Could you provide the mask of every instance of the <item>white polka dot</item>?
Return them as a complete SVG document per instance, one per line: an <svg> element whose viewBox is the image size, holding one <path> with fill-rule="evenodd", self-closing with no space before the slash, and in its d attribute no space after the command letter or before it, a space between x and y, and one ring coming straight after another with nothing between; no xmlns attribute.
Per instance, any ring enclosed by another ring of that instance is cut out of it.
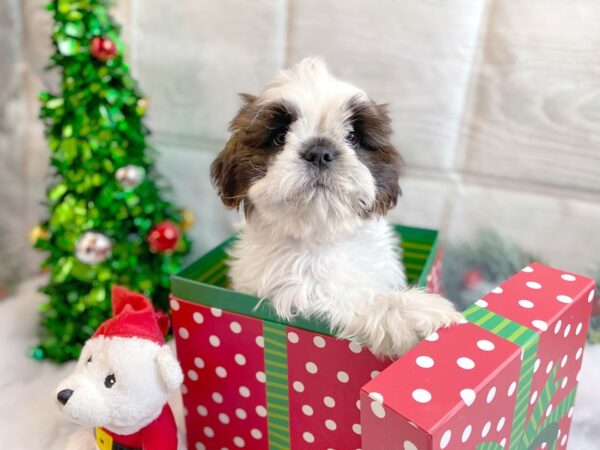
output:
<svg viewBox="0 0 600 450"><path fill-rule="evenodd" d="M429 336L424 339L431 342L437 341L439 339L439 335L437 332L433 332L433 333L429 335Z"/></svg>
<svg viewBox="0 0 600 450"><path fill-rule="evenodd" d="M263 348L264 348L264 340L263 336L257 336L255 340L256 343L258 347Z"/></svg>
<svg viewBox="0 0 600 450"><path fill-rule="evenodd" d="M170 303L170 306L173 311L178 311L180 308L180 304L177 300L173 299L171 299L169 303Z"/></svg>
<svg viewBox="0 0 600 450"><path fill-rule="evenodd" d="M538 373L537 372L539 369L541 362L541 361L538 357L538 360L537 358L534 364L534 373Z"/></svg>
<svg viewBox="0 0 600 450"><path fill-rule="evenodd" d="M354 353L360 353L362 350L362 346L359 344L355 342L350 342L349 345L349 349Z"/></svg>
<svg viewBox="0 0 600 450"><path fill-rule="evenodd" d="M380 403L382 403L384 402L384 398L382 394L378 392L372 392L368 394L371 399Z"/></svg>
<svg viewBox="0 0 600 450"><path fill-rule="evenodd" d="M565 328L563 335L566 339L570 333L571 329L571 325L569 323Z"/></svg>
<svg viewBox="0 0 600 450"><path fill-rule="evenodd" d="M565 354L562 359L561 362L560 366L564 368L567 363L568 359L568 355Z"/></svg>
<svg viewBox="0 0 600 450"><path fill-rule="evenodd" d="M594 290L591 290L588 296L588 302L590 302L591 303L594 297Z"/></svg>
<svg viewBox="0 0 600 450"><path fill-rule="evenodd" d="M579 322L576 328L575 334L576 334L577 337L581 332L583 327L583 323L581 322Z"/></svg>
<svg viewBox="0 0 600 450"><path fill-rule="evenodd" d="M440 448L442 449L446 448L450 441L451 437L451 430L447 430L442 436L441 440L440 441Z"/></svg>
<svg viewBox="0 0 600 450"><path fill-rule="evenodd" d="M332 408L335 407L336 402L335 401L332 397L328 396L325 396L323 399L324 404L328 407Z"/></svg>
<svg viewBox="0 0 600 450"><path fill-rule="evenodd" d="M427 403L431 400L432 396L431 396L430 392L424 389L417 389L413 391L412 396L414 400L420 403Z"/></svg>
<svg viewBox="0 0 600 450"><path fill-rule="evenodd" d="M234 357L235 362L239 365L245 365L246 363L246 359L244 355L237 353Z"/></svg>
<svg viewBox="0 0 600 450"><path fill-rule="evenodd" d="M524 299L522 299L518 301L519 306L526 309L531 309L534 307L534 303L532 301Z"/></svg>
<svg viewBox="0 0 600 450"><path fill-rule="evenodd" d="M203 359L199 357L195 357L197 358L194 358L194 365L199 368L201 369L205 367L205 364Z"/></svg>
<svg viewBox="0 0 600 450"><path fill-rule="evenodd" d="M546 373L549 374L551 371L553 367L553 361L550 361L547 365L546 369Z"/></svg>
<svg viewBox="0 0 600 450"><path fill-rule="evenodd" d="M196 371L194 370L188 370L187 375L189 379L193 381L197 381L199 377Z"/></svg>
<svg viewBox="0 0 600 450"><path fill-rule="evenodd" d="M568 434L567 434L563 435L563 436L561 440L561 446L565 446L568 436Z"/></svg>
<svg viewBox="0 0 600 450"><path fill-rule="evenodd" d="M484 351L491 351L495 349L495 346L491 341L487 340L479 340L477 343L478 348Z"/></svg>
<svg viewBox="0 0 600 450"><path fill-rule="evenodd" d="M223 396L219 393L218 392L214 392L211 397L215 403L221 404L223 401Z"/></svg>
<svg viewBox="0 0 600 450"><path fill-rule="evenodd" d="M542 286L540 283L532 281L530 281L526 283L526 286L532 289L538 290L542 288Z"/></svg>
<svg viewBox="0 0 600 450"><path fill-rule="evenodd" d="M315 336L313 339L313 341L314 345L318 348L324 348L326 344L325 340L323 337L319 336Z"/></svg>
<svg viewBox="0 0 600 450"><path fill-rule="evenodd" d="M383 419L384 418L386 414L384 406L380 403L376 401L371 401L370 408L371 406L371 410L375 416L381 419Z"/></svg>
<svg viewBox="0 0 600 450"><path fill-rule="evenodd" d="M567 416L569 417L567 418L572 418L574 411L574 407L571 407L568 412Z"/></svg>
<svg viewBox="0 0 600 450"><path fill-rule="evenodd" d="M552 412L553 406L551 403L547 408L545 414L546 417L550 416L551 412Z"/></svg>
<svg viewBox="0 0 600 450"><path fill-rule="evenodd" d="M307 405L303 405L302 407L302 411L305 415L310 416L314 415L313 414L313 409L311 406Z"/></svg>
<svg viewBox="0 0 600 450"><path fill-rule="evenodd" d="M510 384L512 385L510 385L507 393L509 397L513 395L515 391L517 384L517 382L515 381Z"/></svg>
<svg viewBox="0 0 600 450"><path fill-rule="evenodd" d="M246 398L250 397L250 390L245 386L241 386L239 389L239 393L242 397Z"/></svg>
<svg viewBox="0 0 600 450"><path fill-rule="evenodd" d="M457 365L461 368L466 370L470 370L474 368L475 366L475 362L471 359L466 357L462 357L457 359Z"/></svg>
<svg viewBox="0 0 600 450"><path fill-rule="evenodd" d="M495 288L491 291L491 292L495 294L499 294L503 293L503 289L499 286Z"/></svg>
<svg viewBox="0 0 600 450"><path fill-rule="evenodd" d="M532 395L530 400L530 404L534 404L537 399L538 395L538 391L536 391L538 390L534 391Z"/></svg>
<svg viewBox="0 0 600 450"><path fill-rule="evenodd" d="M489 306L487 301L483 300L484 299L480 299L476 301L475 304L482 308L487 308Z"/></svg>
<svg viewBox="0 0 600 450"><path fill-rule="evenodd" d="M464 389L460 391L460 396L467 406L469 406L473 404L476 398L476 392L472 389Z"/></svg>
<svg viewBox="0 0 600 450"><path fill-rule="evenodd" d="M218 347L220 344L220 339L215 335L211 335L209 338L209 342L211 346L216 347Z"/></svg>
<svg viewBox="0 0 600 450"><path fill-rule="evenodd" d="M267 413L266 409L264 406L260 405L255 408L256 413L261 417L266 417Z"/></svg>
<svg viewBox="0 0 600 450"><path fill-rule="evenodd" d="M182 394L184 395L188 393L188 390L186 385L184 384L182 384L180 389L181 389Z"/></svg>
<svg viewBox="0 0 600 450"><path fill-rule="evenodd" d="M558 295L556 298L559 302L567 304L573 303L573 299L569 296L565 295Z"/></svg>
<svg viewBox="0 0 600 450"><path fill-rule="evenodd" d="M202 314L199 312L195 312L193 315L193 319L197 324L201 324L204 322L204 318Z"/></svg>
<svg viewBox="0 0 600 450"><path fill-rule="evenodd" d="M581 357L583 352L583 348L581 346L577 351L575 356L576 360L579 360Z"/></svg>
<svg viewBox="0 0 600 450"><path fill-rule="evenodd" d="M472 427L471 425L467 425L463 431L461 439L464 444L467 440L468 440L470 436L472 431Z"/></svg>
<svg viewBox="0 0 600 450"><path fill-rule="evenodd" d="M266 381L266 376L264 372L260 371L258 371L255 376L258 382L263 383L267 382Z"/></svg>
<svg viewBox="0 0 600 450"><path fill-rule="evenodd" d="M325 427L328 429L333 431L334 430L337 428L337 425L334 420L328 419L326 420L325 421Z"/></svg>
<svg viewBox="0 0 600 450"><path fill-rule="evenodd" d="M342 383L346 383L348 382L350 378L348 374L347 373L343 371L339 371L337 374L337 379Z"/></svg>
<svg viewBox="0 0 600 450"><path fill-rule="evenodd" d="M243 420L247 418L247 414L245 410L241 408L237 408L235 411L235 416L242 420Z"/></svg>
<svg viewBox="0 0 600 450"><path fill-rule="evenodd" d="M481 436L484 438L486 437L489 432L491 428L491 423L489 420L484 426L482 430Z"/></svg>
<svg viewBox="0 0 600 450"><path fill-rule="evenodd" d="M229 424L230 420L228 415L225 413L220 413L218 417L219 421L224 424Z"/></svg>
<svg viewBox="0 0 600 450"><path fill-rule="evenodd" d="M376 377L380 374L380 371L376 370L375 370L373 371L372 371L370 375L371 379L375 378Z"/></svg>
<svg viewBox="0 0 600 450"><path fill-rule="evenodd" d="M361 404L360 399L356 401L355 405L358 410L362 409L361 408Z"/></svg>
<svg viewBox="0 0 600 450"><path fill-rule="evenodd" d="M313 362L310 361L306 363L305 367L308 373L312 374L316 374L318 370L318 369L317 365Z"/></svg>
<svg viewBox="0 0 600 450"><path fill-rule="evenodd" d="M359 424L353 424L352 429L355 434L360 435L361 435L361 425Z"/></svg>
<svg viewBox="0 0 600 450"><path fill-rule="evenodd" d="M189 335L189 331L186 328L182 327L180 327L178 331L179 336L183 339L188 339L190 334Z"/></svg>
<svg viewBox="0 0 600 450"><path fill-rule="evenodd" d="M500 443L501 447L505 448L504 447L506 446L507 440L506 438L503 438Z"/></svg>
<svg viewBox="0 0 600 450"><path fill-rule="evenodd" d="M569 377L565 376L562 381L561 386L562 390L563 389L567 386L568 382L568 378Z"/></svg>
<svg viewBox="0 0 600 450"><path fill-rule="evenodd" d="M303 436L304 441L305 441L308 443L313 443L314 441L314 437L312 433L308 432L304 432L302 436Z"/></svg>
<svg viewBox="0 0 600 450"><path fill-rule="evenodd" d="M238 322L234 321L230 323L230 328L233 333L238 334L242 331L242 327L241 326Z"/></svg>
<svg viewBox="0 0 600 450"><path fill-rule="evenodd" d="M221 378L226 378L227 376L227 372L225 368L224 367L218 366L215 370L216 375Z"/></svg>
<svg viewBox="0 0 600 450"><path fill-rule="evenodd" d="M560 320L558 320L555 326L554 331L555 334L558 334L560 330L562 325L562 321Z"/></svg>
<svg viewBox="0 0 600 450"><path fill-rule="evenodd" d="M294 381L293 384L293 388L296 392L300 392L298 393L304 392L305 388L303 383L299 381Z"/></svg>
<svg viewBox="0 0 600 450"><path fill-rule="evenodd" d="M568 281L575 281L576 277L570 274L562 274L561 277L563 280Z"/></svg>
<svg viewBox="0 0 600 450"><path fill-rule="evenodd" d="M290 343L294 343L294 344L299 342L299 338L298 334L292 331L291 331L287 333L287 338Z"/></svg>
<svg viewBox="0 0 600 450"><path fill-rule="evenodd" d="M195 445L195 450L206 450L206 446L202 443L201 442L197 442Z"/></svg>
<svg viewBox="0 0 600 450"><path fill-rule="evenodd" d="M527 266L521 270L524 272L530 273L534 271L530 266Z"/></svg>
<svg viewBox="0 0 600 450"><path fill-rule="evenodd" d="M245 445L245 441L242 437L238 436L235 436L233 439L233 444L239 448L243 448Z"/></svg>
<svg viewBox="0 0 600 450"><path fill-rule="evenodd" d="M197 413L201 416L205 417L208 415L208 411L206 407L202 405L198 405L196 408Z"/></svg>
<svg viewBox="0 0 600 450"><path fill-rule="evenodd" d="M504 416L500 418L496 426L496 431L499 432L502 430L505 424L506 419Z"/></svg>
<svg viewBox="0 0 600 450"><path fill-rule="evenodd" d="M431 357L427 356L420 356L416 358L416 363L419 367L424 368L430 368L434 366L434 361Z"/></svg>
<svg viewBox="0 0 600 450"><path fill-rule="evenodd" d="M546 322L537 319L532 321L532 325L542 331L546 331L548 327Z"/></svg>
<svg viewBox="0 0 600 450"><path fill-rule="evenodd" d="M220 308L212 307L210 308L211 314L215 317L221 317L223 312Z"/></svg>
<svg viewBox="0 0 600 450"><path fill-rule="evenodd" d="M404 450L418 450L417 446L410 441L406 440L408 441L404 441L403 448L404 446Z"/></svg>
<svg viewBox="0 0 600 450"><path fill-rule="evenodd" d="M253 438L258 440L261 439L262 439L263 435L261 431L259 429L253 428L250 433Z"/></svg>
<svg viewBox="0 0 600 450"><path fill-rule="evenodd" d="M207 426L206 425L203 429L203 431L204 435L210 438L214 437L214 431L211 427Z"/></svg>
<svg viewBox="0 0 600 450"><path fill-rule="evenodd" d="M488 392L487 399L486 398L487 403L491 403L493 400L496 394L496 387L492 387Z"/></svg>

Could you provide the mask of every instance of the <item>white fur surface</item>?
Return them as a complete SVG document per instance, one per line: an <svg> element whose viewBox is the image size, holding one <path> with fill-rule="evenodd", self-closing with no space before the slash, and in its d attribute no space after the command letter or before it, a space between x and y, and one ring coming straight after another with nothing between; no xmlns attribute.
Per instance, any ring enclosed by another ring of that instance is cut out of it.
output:
<svg viewBox="0 0 600 450"><path fill-rule="evenodd" d="M348 106L354 99L370 101L363 91L332 76L319 58L307 58L291 69L277 74L257 101L261 104L283 100L298 109L298 118L289 126L283 148L271 160L259 178L253 181L247 194L253 209L239 241L233 245L230 275L235 289L269 299L280 317L289 318L297 314L324 318L339 336L349 338L370 347L376 355L397 357L439 327L451 324L461 318L450 302L436 295L408 288L397 250L399 241L383 217L366 213L373 209L379 187L372 172L358 155L360 151L378 151L358 149L348 141L348 133L352 131ZM336 151L335 161L325 170L317 169L302 158L303 146L313 138L325 139Z"/></svg>
<svg viewBox="0 0 600 450"><path fill-rule="evenodd" d="M66 388L74 392L64 406L59 404L64 414L76 423L85 427L103 427L117 434L126 435L134 433L154 421L160 414L170 395L178 389L182 381L183 376L175 355L167 345L162 346L145 339L100 336L89 340L84 347L74 372L60 383L56 390L56 394ZM114 375L116 381L110 389L105 386L105 378L110 375Z"/></svg>

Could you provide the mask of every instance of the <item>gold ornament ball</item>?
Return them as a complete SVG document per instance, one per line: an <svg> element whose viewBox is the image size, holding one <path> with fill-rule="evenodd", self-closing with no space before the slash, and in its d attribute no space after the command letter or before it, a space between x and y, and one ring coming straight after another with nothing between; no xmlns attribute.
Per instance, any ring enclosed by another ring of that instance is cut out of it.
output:
<svg viewBox="0 0 600 450"><path fill-rule="evenodd" d="M193 225L195 222L195 218L194 214L191 210L187 209L184 209L181 214L182 214L182 220L180 224L180 228L185 231L189 230Z"/></svg>
<svg viewBox="0 0 600 450"><path fill-rule="evenodd" d="M46 229L39 225L35 225L37 226L32 227L29 232L28 235L29 240L32 245L36 243L39 240L44 240L48 239L49 235L49 233Z"/></svg>

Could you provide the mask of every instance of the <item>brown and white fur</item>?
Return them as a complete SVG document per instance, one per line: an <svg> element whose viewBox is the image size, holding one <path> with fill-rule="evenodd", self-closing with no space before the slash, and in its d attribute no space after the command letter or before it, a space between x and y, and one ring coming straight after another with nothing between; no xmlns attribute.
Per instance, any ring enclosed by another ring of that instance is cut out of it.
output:
<svg viewBox="0 0 600 450"><path fill-rule="evenodd" d="M281 318L288 319L296 315L319 317L326 320L335 334L367 346L378 356L396 357L436 330L461 319L449 301L416 288L408 288L398 252L397 238L383 217L395 204L400 193L399 178L402 158L390 141L391 126L385 105L374 104L361 89L333 77L320 59L307 58L291 69L279 73L260 96L242 95L244 105L230 124L231 137L211 168L212 179L224 204L232 208L243 208L248 224L231 250L230 275L234 289L268 299Z"/></svg>

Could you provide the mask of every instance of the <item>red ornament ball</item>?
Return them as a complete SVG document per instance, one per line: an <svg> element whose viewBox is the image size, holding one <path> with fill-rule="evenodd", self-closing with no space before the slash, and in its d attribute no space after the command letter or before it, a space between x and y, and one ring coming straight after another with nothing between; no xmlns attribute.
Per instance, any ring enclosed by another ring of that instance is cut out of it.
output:
<svg viewBox="0 0 600 450"><path fill-rule="evenodd" d="M117 53L117 49L115 43L111 40L107 38L101 37L96 37L92 39L90 46L91 53L94 58L100 61L105 62L114 58Z"/></svg>
<svg viewBox="0 0 600 450"><path fill-rule="evenodd" d="M174 249L179 239L180 235L179 229L177 227L173 222L166 220L154 226L150 231L148 237L148 243L151 250L158 252L166 252Z"/></svg>
<svg viewBox="0 0 600 450"><path fill-rule="evenodd" d="M483 280L483 276L480 270L476 269L471 269L464 273L463 279L463 283L466 288L474 288Z"/></svg>

